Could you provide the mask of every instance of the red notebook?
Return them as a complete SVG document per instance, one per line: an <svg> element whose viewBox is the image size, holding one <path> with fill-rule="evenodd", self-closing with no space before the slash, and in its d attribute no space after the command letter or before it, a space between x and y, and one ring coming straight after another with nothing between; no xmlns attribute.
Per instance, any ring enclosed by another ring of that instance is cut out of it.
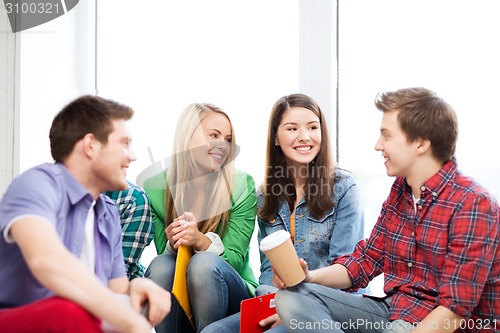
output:
<svg viewBox="0 0 500 333"><path fill-rule="evenodd" d="M240 333L259 333L263 332L269 328L259 326L259 321L268 317L276 313L276 309L274 303L275 293L271 293L273 294L268 294L247 299L242 301L240 307Z"/></svg>

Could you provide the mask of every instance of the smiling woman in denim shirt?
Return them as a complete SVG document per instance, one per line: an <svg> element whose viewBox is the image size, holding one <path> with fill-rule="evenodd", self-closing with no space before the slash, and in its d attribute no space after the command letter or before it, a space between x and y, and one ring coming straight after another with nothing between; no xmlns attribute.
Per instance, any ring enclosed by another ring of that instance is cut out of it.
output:
<svg viewBox="0 0 500 333"><path fill-rule="evenodd" d="M265 179L258 197L258 206L259 242L268 235L278 230L287 230L290 234L299 258L303 258L311 269L329 266L335 257L354 251L355 244L364 236L364 217L359 190L355 177L347 171L336 167L333 162L326 120L318 105L311 97L301 94L292 94L281 98L276 102L270 115L266 158L266 170ZM273 276L270 263L261 251L261 274L259 280L258 295L276 290L272 282ZM263 326L272 327L271 331L285 331L277 314L262 321Z"/></svg>
<svg viewBox="0 0 500 333"><path fill-rule="evenodd" d="M340 255L352 253L357 242L364 237L364 215L358 186L355 177L348 171L335 167L331 154L330 141L325 117L317 103L311 97L301 94L293 94L281 98L276 102L270 115L266 158L266 169L265 178L258 195L258 207L259 243L265 236L282 229L290 232L298 256L307 262L309 269L314 269L330 265L333 259ZM261 273L256 294L261 295L277 291L272 281L273 277L271 266L265 255L261 252ZM239 331L240 314L238 313L211 324L204 329L202 333L231 333ZM260 326L268 328L267 333L287 332L276 314L261 321ZM367 293L366 289L357 293Z"/></svg>

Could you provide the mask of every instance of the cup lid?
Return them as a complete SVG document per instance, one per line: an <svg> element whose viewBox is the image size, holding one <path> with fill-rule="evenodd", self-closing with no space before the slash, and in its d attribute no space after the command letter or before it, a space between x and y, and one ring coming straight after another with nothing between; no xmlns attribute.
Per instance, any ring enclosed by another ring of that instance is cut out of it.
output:
<svg viewBox="0 0 500 333"><path fill-rule="evenodd" d="M263 251L267 251L276 247L282 244L286 241L290 239L290 233L284 230L279 230L277 231L272 233L267 236L261 240L260 245L260 250Z"/></svg>

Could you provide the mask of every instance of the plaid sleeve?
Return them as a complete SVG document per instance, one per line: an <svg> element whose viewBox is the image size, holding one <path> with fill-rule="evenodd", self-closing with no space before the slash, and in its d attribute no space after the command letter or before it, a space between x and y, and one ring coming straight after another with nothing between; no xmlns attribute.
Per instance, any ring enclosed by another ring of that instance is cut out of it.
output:
<svg viewBox="0 0 500 333"><path fill-rule="evenodd" d="M476 306L482 293L495 257L498 244L498 207L492 203L488 196L480 195L475 197L466 199L461 205L457 215L452 221L450 227L450 235L449 250L443 270L439 291L438 303L448 308L463 317L469 317Z"/></svg>
<svg viewBox="0 0 500 333"><path fill-rule="evenodd" d="M119 211L122 229L123 240L122 238L123 253L127 274L130 280L134 278L144 276L145 268L141 265L139 261L143 251L152 241L154 234L154 224L151 217L151 211L148 197L142 188L133 185L126 190L119 192L105 193L114 200Z"/></svg>

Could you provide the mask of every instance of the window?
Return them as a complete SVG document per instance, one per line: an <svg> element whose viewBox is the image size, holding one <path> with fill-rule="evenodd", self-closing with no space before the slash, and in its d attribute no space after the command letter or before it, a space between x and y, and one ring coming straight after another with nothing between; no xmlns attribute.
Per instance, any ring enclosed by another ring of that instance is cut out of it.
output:
<svg viewBox="0 0 500 333"><path fill-rule="evenodd" d="M219 106L229 114L233 124L237 143L241 149L236 161L236 167L252 174L258 187L263 181L268 118L274 103L281 96L299 91L299 11L298 0L265 0L238 2L229 0L217 1L170 1L152 0L145 2L115 0L98 1L97 87L99 95L117 100L132 106L137 112L129 125L134 139L133 148L139 159L129 167L128 176L133 182L141 172L151 165L150 148L154 162L166 158L171 154L174 133L178 117L187 105L194 102L208 102ZM257 276L259 271L258 247L255 239L251 246L253 266ZM156 254L149 246L142 260L147 264Z"/></svg>
<svg viewBox="0 0 500 333"><path fill-rule="evenodd" d="M298 6L296 0L237 2L228 0L215 2L197 1L168 2L162 1L148 1L147 5L138 5L137 1L108 0L99 2L98 67L98 93L102 96L119 100L134 107L136 114L131 126L134 142L133 147L139 160L131 165L128 176L134 181L138 174L152 163L147 148L150 147L155 161L170 156L178 116L188 104L195 102L208 102L219 106L229 114L235 128L236 139L241 151L236 161L238 167L253 175L257 184L262 181L264 169L264 150L267 133L267 122L273 103L281 96L298 90Z"/></svg>
<svg viewBox="0 0 500 333"><path fill-rule="evenodd" d="M366 236L371 232L394 178L387 177L381 154L374 149L378 136L382 113L375 108L373 101L378 92L413 86L424 86L435 91L455 108L459 122L459 138L456 154L460 169L466 174L475 178L500 199L500 183L497 173L500 168L500 157L492 143L500 142L500 134L496 128L500 120L496 98L499 89L498 80L500 76L500 50L494 42L498 37L500 23L495 15L500 11L500 4L493 0L482 0L474 3L450 0L434 1L407 1L389 0L381 1L357 0L353 1L339 1L338 45L339 69L339 160L342 165L356 174L360 184L365 206ZM376 294L382 294L382 277L378 277L372 284L372 291Z"/></svg>
<svg viewBox="0 0 500 333"><path fill-rule="evenodd" d="M258 186L262 182L268 117L274 101L283 95L301 91L317 98L323 108L325 103L310 90L321 90L325 82L316 78L302 62L315 53L303 53L306 46L300 46L300 36L305 31L298 25L306 2L285 0L236 2L228 0L214 2L198 1L167 2L152 0L139 4L131 1L107 0L98 2L97 86L99 95L120 100L134 107L136 115L131 124L137 161L130 166L129 178L134 181L138 174L152 163L149 148L155 161L169 157L178 116L187 105L193 102L211 102L226 110L232 119L241 150L236 166L252 174ZM358 178L365 199L366 237L376 221L382 203L388 195L393 179L386 176L382 158L373 148L378 137L381 113L374 108L373 100L378 92L412 86L423 86L434 90L456 109L459 119L460 132L457 154L460 169L474 177L496 196L500 198L500 182L494 172L500 170L500 155L492 148L500 139L496 126L500 121L495 99L500 75L500 50L496 45L500 23L495 16L500 7L496 0L481 0L474 3L452 0L433 1L357 0L353 1L339 1L338 44L338 125L333 119L331 125L332 140L339 140L338 153L340 165L354 172ZM333 59L314 58L316 68L322 68L334 77ZM321 29L334 29L317 38L335 38L337 25L333 22ZM310 25L319 24L312 10L307 20ZM257 249L254 245L254 270L258 273ZM326 46L335 45L336 41L323 41ZM309 9L325 2L316 1Z"/></svg>
<svg viewBox="0 0 500 333"><path fill-rule="evenodd" d="M500 24L496 16L500 9L500 3L493 0L483 0L474 3L450 0L436 1L403 1L391 0L381 1L358 0L354 1L340 1L339 14L339 62L340 162L357 174L363 188L367 222L373 225L378 215L382 203L388 194L393 179L386 176L382 158L374 149L379 133L379 126L382 115L375 107L373 101L377 92L413 86L423 86L435 91L455 108L459 122L459 137L456 154L460 169L466 174L475 178L500 199L500 182L497 174L500 169L500 157L495 148L495 143L500 142L500 134L497 128L500 118L497 99L500 73L500 50L496 45Z"/></svg>

